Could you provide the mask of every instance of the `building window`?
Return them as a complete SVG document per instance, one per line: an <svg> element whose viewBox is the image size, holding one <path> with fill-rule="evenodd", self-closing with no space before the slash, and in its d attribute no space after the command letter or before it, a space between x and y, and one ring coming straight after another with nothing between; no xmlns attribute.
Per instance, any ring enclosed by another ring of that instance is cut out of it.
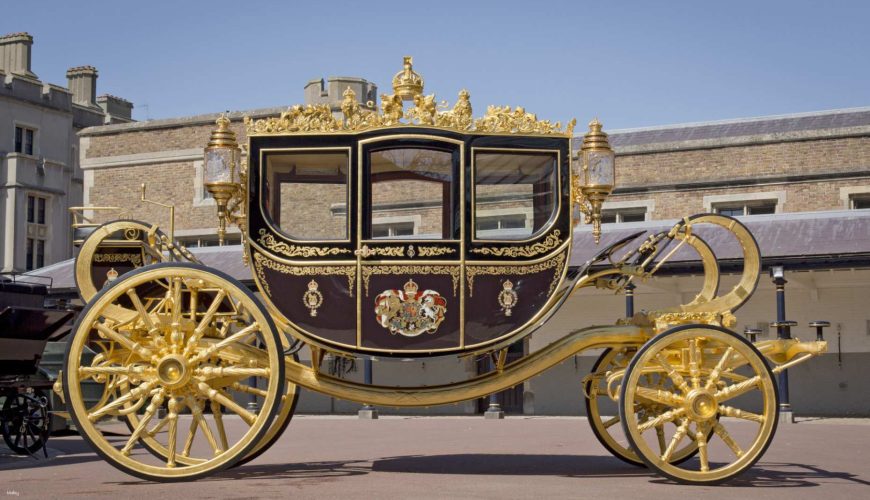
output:
<svg viewBox="0 0 870 500"><path fill-rule="evenodd" d="M25 267L27 271L40 268L46 264L45 257L45 252L46 242L49 232L47 221L47 197L30 194L27 197L27 204L26 221L27 225L26 254L26 260Z"/></svg>
<svg viewBox="0 0 870 500"><path fill-rule="evenodd" d="M208 247L219 246L219 243L217 235L210 234L212 235L203 235L193 236L177 237L175 241L188 248ZM241 237L238 235L227 235L224 240L224 245L241 245Z"/></svg>
<svg viewBox="0 0 870 500"><path fill-rule="evenodd" d="M17 153L23 153L29 155L34 155L34 139L35 131L30 128L19 126L15 126L15 138L14 151Z"/></svg>
<svg viewBox="0 0 870 500"><path fill-rule="evenodd" d="M849 201L849 208L855 210L870 209L870 193L864 193L866 194L854 195L850 196Z"/></svg>
<svg viewBox="0 0 870 500"><path fill-rule="evenodd" d="M403 237L411 236L415 235L415 225L413 221L379 222L375 219L372 223L372 239L386 238Z"/></svg>
<svg viewBox="0 0 870 500"><path fill-rule="evenodd" d="M633 207L629 208L609 209L602 210L602 223L616 223L639 222L646 220L647 207Z"/></svg>
<svg viewBox="0 0 870 500"><path fill-rule="evenodd" d="M751 201L733 202L714 204L712 207L714 212L718 214L733 217L738 216L755 215L772 214L776 213L777 200L753 200Z"/></svg>
<svg viewBox="0 0 870 500"><path fill-rule="evenodd" d="M478 236L485 237L490 237L505 233L509 233L513 231L521 231L528 235L528 231L524 231L527 227L527 217L525 213L508 213L510 214L492 215L488 216L480 215L476 218L476 227Z"/></svg>

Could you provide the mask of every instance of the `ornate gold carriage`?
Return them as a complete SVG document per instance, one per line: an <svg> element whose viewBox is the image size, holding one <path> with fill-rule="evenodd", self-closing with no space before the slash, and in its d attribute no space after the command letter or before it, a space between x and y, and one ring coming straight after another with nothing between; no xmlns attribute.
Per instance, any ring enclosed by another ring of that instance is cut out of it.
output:
<svg viewBox="0 0 870 500"><path fill-rule="evenodd" d="M752 343L727 329L736 323L733 314L753 293L762 266L757 245L749 231L736 219L707 213L689 218L632 246L639 233L611 244L581 266L570 263L573 228L583 218L599 241L602 205L614 185L614 156L600 123L594 119L576 150L572 146L574 120L564 126L539 119L521 108L489 107L482 118L473 118L469 92L462 91L453 108L423 94L423 81L406 57L404 69L394 77L394 95L383 95L380 112L347 89L338 115L327 105L294 106L277 117L244 121L248 136L246 163L228 118L221 117L205 151L206 185L217 202L221 241L229 224L238 224L259 296L219 270L205 266L155 226L123 218L88 229L76 263L76 280L86 302L69 345L62 391L79 431L107 461L130 474L159 481L194 479L254 459L279 438L293 414L299 386L356 402L397 407L439 405L477 398L512 387L588 348L604 349L592 373L582 383L594 435L616 456L686 483L714 483L729 479L752 465L767 448L777 424L778 406L773 374L826 350L824 341L775 340ZM703 265L705 281L691 303L622 319L615 325L581 328L529 355L508 364L507 347L542 326L574 290L590 286L617 292L634 280L646 280L679 251L694 251ZM463 381L436 386L388 387L347 381L322 373L324 356L341 357L492 356L492 371ZM720 295L716 254L694 228L705 225L732 233L744 253L743 271L735 287ZM131 434L120 442L109 438L106 421L126 423ZM86 383L103 388L97 400L83 397ZM294 355L303 346L310 350L310 367Z"/></svg>

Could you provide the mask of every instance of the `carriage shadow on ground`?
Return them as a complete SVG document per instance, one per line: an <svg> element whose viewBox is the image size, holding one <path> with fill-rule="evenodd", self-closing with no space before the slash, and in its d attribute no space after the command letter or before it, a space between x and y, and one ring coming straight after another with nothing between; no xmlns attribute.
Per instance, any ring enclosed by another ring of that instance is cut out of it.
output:
<svg viewBox="0 0 870 500"><path fill-rule="evenodd" d="M660 477L645 469L630 466L612 457L575 455L456 454L444 455L416 455L380 458L372 461L367 460L251 465L225 471L200 481L259 480L265 479L313 481L375 473L467 475L553 476L579 478L648 478L650 483L666 485L678 483ZM762 462L740 476L727 483L722 487L813 487L832 482L842 482L870 485L852 473L830 471L815 466L803 464ZM128 481L114 484L133 485L152 484L146 481Z"/></svg>

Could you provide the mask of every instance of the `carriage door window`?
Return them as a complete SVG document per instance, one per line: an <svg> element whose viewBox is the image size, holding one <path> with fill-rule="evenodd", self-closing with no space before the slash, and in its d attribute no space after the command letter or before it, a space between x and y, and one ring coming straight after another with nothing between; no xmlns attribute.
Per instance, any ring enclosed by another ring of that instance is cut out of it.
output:
<svg viewBox="0 0 870 500"><path fill-rule="evenodd" d="M348 175L349 155L346 150L338 151L308 151L267 153L266 158L266 169L263 207L272 224L291 239L312 241L329 240L344 240L349 237L347 208L348 196Z"/></svg>
<svg viewBox="0 0 870 500"><path fill-rule="evenodd" d="M513 240L528 239L541 232L549 225L555 213L558 193L556 173L558 155L551 153L477 152L474 156L474 233L476 239Z"/></svg>
<svg viewBox="0 0 870 500"><path fill-rule="evenodd" d="M374 151L369 155L370 165L371 191L369 211L368 238L373 239L455 239L453 172L453 153L431 149L406 147Z"/></svg>

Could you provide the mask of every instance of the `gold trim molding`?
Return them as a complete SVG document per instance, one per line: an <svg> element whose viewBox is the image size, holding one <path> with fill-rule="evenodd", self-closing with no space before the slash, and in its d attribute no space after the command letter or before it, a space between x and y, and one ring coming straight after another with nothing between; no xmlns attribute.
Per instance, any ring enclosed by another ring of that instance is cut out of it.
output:
<svg viewBox="0 0 870 500"><path fill-rule="evenodd" d="M482 266L466 264L466 277L469 290L469 297L473 297L473 287L475 277L485 275L489 276L508 275L514 276L532 274L542 272L551 269L555 269L554 276L550 284L548 291L548 296L552 294L559 281L561 276L565 259L565 253L560 253L555 257L533 265L518 265L506 266L480 265Z"/></svg>
<svg viewBox="0 0 870 500"><path fill-rule="evenodd" d="M502 257L532 257L552 250L559 246L562 241L560 237L561 231L557 229L550 234L542 241L530 245L520 246L487 247L479 248L474 248L470 250L473 253Z"/></svg>
<svg viewBox="0 0 870 500"><path fill-rule="evenodd" d="M353 298L356 278L356 265L342 266L295 266L275 261L259 253L254 253L254 267L263 289L270 298L272 296L271 291L265 276L264 269L267 268L285 274L296 276L329 276L339 275L347 277L349 295Z"/></svg>
<svg viewBox="0 0 870 500"><path fill-rule="evenodd" d="M93 255L93 262L98 263L122 263L129 262L137 267L141 267L143 260L141 251L137 253L97 253Z"/></svg>
<svg viewBox="0 0 870 500"><path fill-rule="evenodd" d="M427 246L418 246L418 253L419 257L432 257L455 253L457 251L453 248L440 246L425 247Z"/></svg>
<svg viewBox="0 0 870 500"><path fill-rule="evenodd" d="M265 248L274 252L290 257L322 257L340 254L351 253L349 249L333 247L318 247L297 245L293 245L277 241L272 234L261 228L259 234L258 242Z"/></svg>

